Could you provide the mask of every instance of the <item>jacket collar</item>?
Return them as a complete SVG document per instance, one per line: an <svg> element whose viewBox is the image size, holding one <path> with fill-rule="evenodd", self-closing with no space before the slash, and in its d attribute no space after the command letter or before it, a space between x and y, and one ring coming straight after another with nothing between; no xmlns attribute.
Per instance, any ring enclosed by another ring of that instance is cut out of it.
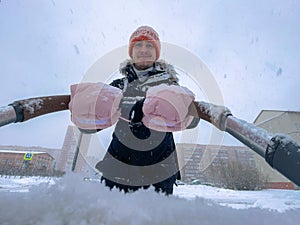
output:
<svg viewBox="0 0 300 225"><path fill-rule="evenodd" d="M177 73L172 65L167 63L166 61L162 60L156 60L154 64L154 69L159 72L164 72L168 73L171 77L173 79L177 82L178 82L178 80ZM133 66L133 64L132 60L128 59L125 59L120 65L119 69L120 73L127 77L126 68L128 66Z"/></svg>

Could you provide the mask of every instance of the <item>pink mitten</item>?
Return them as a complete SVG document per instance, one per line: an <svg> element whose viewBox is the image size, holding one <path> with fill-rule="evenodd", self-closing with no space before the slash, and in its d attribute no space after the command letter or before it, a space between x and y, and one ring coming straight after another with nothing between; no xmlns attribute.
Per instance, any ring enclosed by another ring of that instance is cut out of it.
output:
<svg viewBox="0 0 300 225"><path fill-rule="evenodd" d="M120 112L119 105L123 95L121 90L110 85L99 82L100 83L82 83L71 85L71 100L69 104L69 108L71 112L71 119L74 124L80 128L85 129L103 129L113 125L119 118L121 113Z"/></svg>
<svg viewBox="0 0 300 225"><path fill-rule="evenodd" d="M146 98L143 105L143 110L144 116L142 122L149 128L154 130L168 132L179 131L187 128L193 119L193 117L188 115L188 108L195 98L194 94L188 89L180 86L162 84L157 86L149 88L146 94Z"/></svg>

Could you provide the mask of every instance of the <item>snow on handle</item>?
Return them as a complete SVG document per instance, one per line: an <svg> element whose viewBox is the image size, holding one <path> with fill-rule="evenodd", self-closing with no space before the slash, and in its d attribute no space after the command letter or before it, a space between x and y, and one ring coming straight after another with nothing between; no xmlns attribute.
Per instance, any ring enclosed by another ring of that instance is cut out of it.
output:
<svg viewBox="0 0 300 225"><path fill-rule="evenodd" d="M55 96L50 96L34 98L27 99L14 102L14 104L15 104L19 105L23 112L24 116L23 122L24 121L25 121L35 117L54 112L63 111L61 110L66 110L69 108L68 105L70 101L70 95L59 95ZM23 121L19 121L17 122L21 122Z"/></svg>
<svg viewBox="0 0 300 225"><path fill-rule="evenodd" d="M232 116L228 116L226 120L226 131L242 143L244 144L253 150L257 153L264 158L265 158L265 153L268 146L272 137L272 135L267 132L267 131L247 122L236 118Z"/></svg>
<svg viewBox="0 0 300 225"><path fill-rule="evenodd" d="M194 107L196 108L197 114L196 116L209 122L222 131L225 131L226 127L226 121L228 116L232 115L230 110L227 107L213 104L202 101L198 102L194 102ZM190 113L194 114L193 112Z"/></svg>
<svg viewBox="0 0 300 225"><path fill-rule="evenodd" d="M222 131L226 131L238 140L253 150L257 153L264 158L267 147L272 137L268 132L252 124L234 117L228 108L224 106L215 105L213 104L201 101L202 102L195 102L190 108L190 114L191 114L207 121Z"/></svg>
<svg viewBox="0 0 300 225"><path fill-rule="evenodd" d="M22 122L42 115L54 112L63 111L61 110L66 110L70 107L68 105L70 101L70 95L58 95L54 96L50 96L33 98L15 101L7 106L0 107L0 127L11 123Z"/></svg>
<svg viewBox="0 0 300 225"><path fill-rule="evenodd" d="M40 110L42 108L43 100L43 99L38 98L36 99L29 99L29 100L24 102L23 106L24 110L28 111L30 114L34 114L35 110L35 109Z"/></svg>

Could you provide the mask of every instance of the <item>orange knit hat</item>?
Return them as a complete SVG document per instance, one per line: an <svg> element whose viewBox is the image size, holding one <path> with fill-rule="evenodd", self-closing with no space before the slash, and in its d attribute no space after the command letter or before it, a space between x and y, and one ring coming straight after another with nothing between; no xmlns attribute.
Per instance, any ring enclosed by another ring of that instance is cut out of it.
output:
<svg viewBox="0 0 300 225"><path fill-rule="evenodd" d="M141 26L134 31L130 37L129 44L129 55L132 59L132 50L135 43L136 42L145 40L146 41L150 41L153 45L156 51L156 60L159 58L160 54L160 42L158 33L152 28L148 26Z"/></svg>

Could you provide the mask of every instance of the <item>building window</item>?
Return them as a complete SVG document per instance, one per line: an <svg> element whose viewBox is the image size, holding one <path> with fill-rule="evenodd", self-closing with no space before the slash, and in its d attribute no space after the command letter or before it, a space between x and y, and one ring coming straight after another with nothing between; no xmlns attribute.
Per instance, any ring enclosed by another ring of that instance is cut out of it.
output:
<svg viewBox="0 0 300 225"><path fill-rule="evenodd" d="M7 161L7 159L2 159L2 165L5 165Z"/></svg>

